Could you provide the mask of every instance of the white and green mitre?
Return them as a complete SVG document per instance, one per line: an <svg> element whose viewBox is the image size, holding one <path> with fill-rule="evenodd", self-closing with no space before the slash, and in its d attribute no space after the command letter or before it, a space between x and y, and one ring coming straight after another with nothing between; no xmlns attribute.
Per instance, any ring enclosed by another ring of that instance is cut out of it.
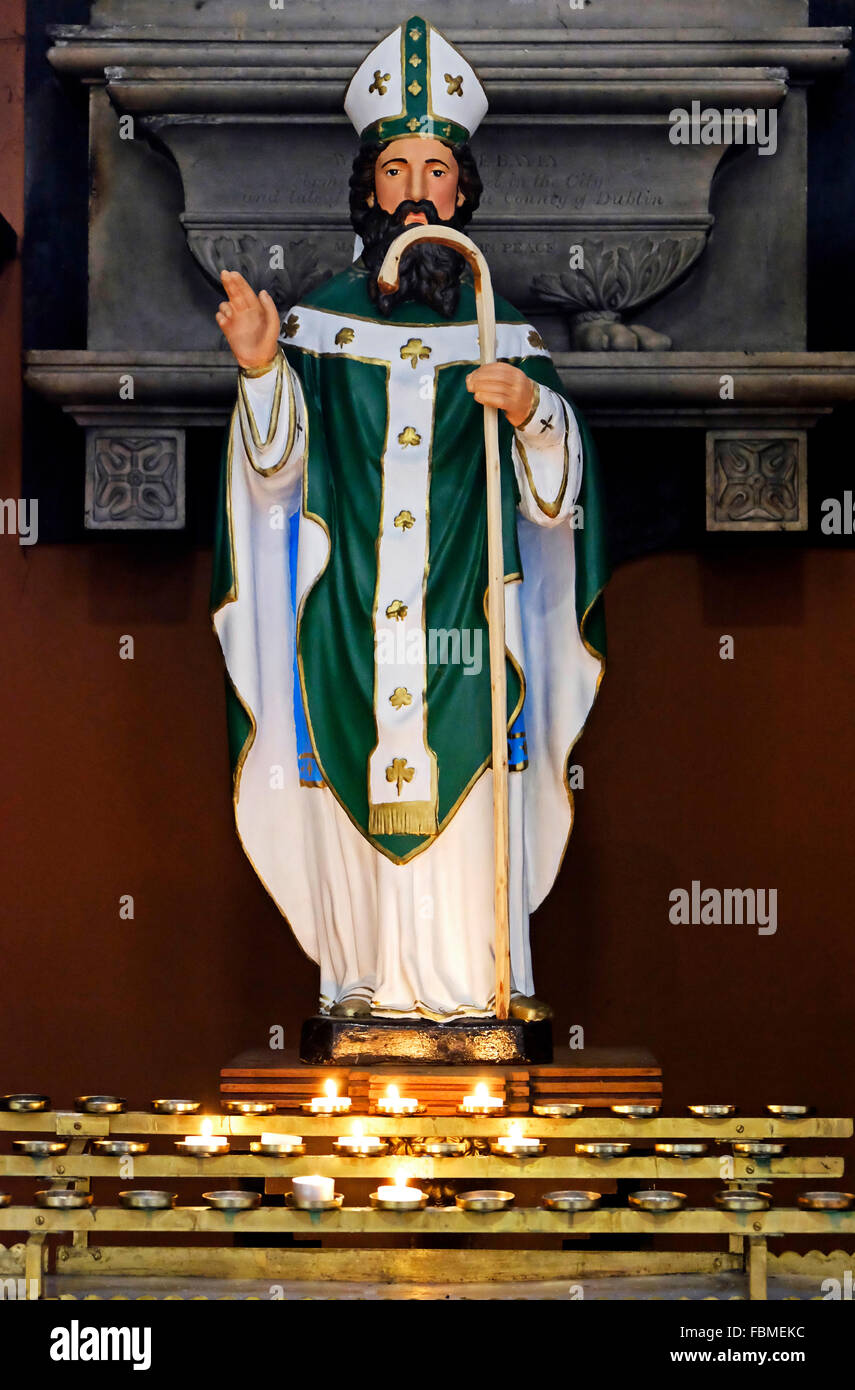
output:
<svg viewBox="0 0 855 1390"><path fill-rule="evenodd" d="M368 55L355 74L346 93L345 110L364 143L417 135L431 136L452 144L469 141L489 108L485 93L473 68L439 31L418 15L413 17L387 35Z"/></svg>

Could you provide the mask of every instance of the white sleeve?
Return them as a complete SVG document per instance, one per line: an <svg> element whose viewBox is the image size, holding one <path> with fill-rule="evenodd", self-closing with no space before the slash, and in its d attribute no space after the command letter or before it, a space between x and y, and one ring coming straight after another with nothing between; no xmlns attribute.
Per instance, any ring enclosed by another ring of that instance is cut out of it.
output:
<svg viewBox="0 0 855 1390"><path fill-rule="evenodd" d="M240 370L238 383L237 417L247 459L257 474L275 481L277 486L291 481L302 469L305 447L305 403L300 381L287 362L280 348L273 363L263 371Z"/></svg>
<svg viewBox="0 0 855 1390"><path fill-rule="evenodd" d="M528 520L538 525L552 526L567 518L572 511L581 485L582 467L582 444L577 422L571 406L557 393L538 384L538 397L530 417L515 429L512 455L520 493L520 510Z"/></svg>

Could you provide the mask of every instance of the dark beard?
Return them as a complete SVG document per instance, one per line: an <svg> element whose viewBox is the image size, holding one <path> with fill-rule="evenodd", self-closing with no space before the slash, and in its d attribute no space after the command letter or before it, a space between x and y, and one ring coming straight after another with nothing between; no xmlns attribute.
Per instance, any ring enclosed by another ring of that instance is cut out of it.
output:
<svg viewBox="0 0 855 1390"><path fill-rule="evenodd" d="M359 231L364 243L362 258L369 273L368 294L383 316L388 316L397 304L414 300L423 303L446 318L454 318L459 300L461 278L467 263L455 250L433 243L425 242L410 249L400 262L398 290L388 294L381 293L377 277L384 258L392 242L406 230L404 220L411 212L424 212L429 224L461 229L457 217L443 222L431 201L403 201L393 214L376 207L369 209L361 220Z"/></svg>

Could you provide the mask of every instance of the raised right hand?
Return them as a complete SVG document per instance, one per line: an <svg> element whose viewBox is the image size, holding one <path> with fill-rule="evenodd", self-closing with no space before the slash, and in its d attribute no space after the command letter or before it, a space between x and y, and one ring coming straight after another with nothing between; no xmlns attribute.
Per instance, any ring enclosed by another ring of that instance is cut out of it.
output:
<svg viewBox="0 0 855 1390"><path fill-rule="evenodd" d="M281 329L279 313L271 296L264 289L258 296L239 272L223 270L220 277L228 299L219 305L216 320L225 337L238 364L243 368L252 369L268 365L275 358Z"/></svg>

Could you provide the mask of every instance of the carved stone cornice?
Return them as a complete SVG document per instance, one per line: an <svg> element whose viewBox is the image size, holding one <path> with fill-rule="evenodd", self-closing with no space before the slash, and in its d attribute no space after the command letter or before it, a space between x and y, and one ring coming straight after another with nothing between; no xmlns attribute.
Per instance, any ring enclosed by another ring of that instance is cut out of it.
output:
<svg viewBox="0 0 855 1390"><path fill-rule="evenodd" d="M771 27L762 33L734 34L732 28L606 29L569 30L540 28L459 30L448 26L448 38L463 49L489 87L508 79L508 69L525 86L537 71L575 69L590 73L603 68L625 69L767 67L786 69L794 80L807 80L839 69L847 62L850 28ZM273 68L289 81L324 69L338 85L337 102L347 81L377 38L376 32L358 31L331 36L329 31L300 30L299 38L283 38L282 29L244 30L240 38L232 29L147 27L53 26L50 60L56 70L84 81L103 80L104 66L179 68Z"/></svg>
<svg viewBox="0 0 855 1390"><path fill-rule="evenodd" d="M580 115L669 113L674 107L689 107L693 101L716 107L765 108L779 105L788 90L788 73L784 67L583 67L547 68L516 64L511 77L507 69L478 70L490 92L490 111L485 121L522 113L529 119ZM264 116L313 115L344 122L341 112L343 95L352 71L301 64L298 68L246 66L238 62L233 66L200 66L184 69L160 66L106 64L101 73L113 102L123 112L136 115L202 116L211 117L234 115Z"/></svg>
<svg viewBox="0 0 855 1390"><path fill-rule="evenodd" d="M554 353L553 358L566 391L595 423L609 425L700 427L771 423L805 428L836 406L855 399L855 353L759 353L611 352ZM88 426L102 416L115 420L118 378L131 374L134 380L134 400L119 408L123 417L191 425L224 423L236 399L236 369L220 352L128 354L75 351L38 351L25 354L25 381L45 398ZM722 400L722 377L734 378L734 400Z"/></svg>

